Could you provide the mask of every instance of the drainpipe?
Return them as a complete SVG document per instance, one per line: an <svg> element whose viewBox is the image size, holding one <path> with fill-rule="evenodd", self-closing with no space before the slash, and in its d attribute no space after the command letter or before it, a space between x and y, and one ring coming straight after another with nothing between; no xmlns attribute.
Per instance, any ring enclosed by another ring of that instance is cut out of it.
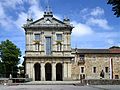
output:
<svg viewBox="0 0 120 90"><path fill-rule="evenodd" d="M113 79L113 61L111 57L110 60L110 79Z"/></svg>

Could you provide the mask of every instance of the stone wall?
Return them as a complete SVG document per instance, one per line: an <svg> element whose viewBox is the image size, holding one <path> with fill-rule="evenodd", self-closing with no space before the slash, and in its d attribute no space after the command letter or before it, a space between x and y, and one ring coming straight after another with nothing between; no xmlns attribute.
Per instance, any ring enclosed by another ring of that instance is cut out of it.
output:
<svg viewBox="0 0 120 90"><path fill-rule="evenodd" d="M83 79L83 84L86 85L120 85L120 79L112 79L114 80L106 79L85 79L84 81Z"/></svg>
<svg viewBox="0 0 120 90"><path fill-rule="evenodd" d="M86 79L100 79L100 77L101 79L100 74L103 69L104 73L104 79L109 79L110 77L110 58L112 58L113 62L113 79L115 79L115 75L119 75L117 76L120 77L120 68L119 70L120 66L120 56L116 54L86 54L85 57L85 69ZM96 67L96 73L93 72L93 67ZM105 68L108 67L108 72L106 72Z"/></svg>
<svg viewBox="0 0 120 90"><path fill-rule="evenodd" d="M103 69L104 73L104 79L110 79L110 59L114 60L113 61L113 74L112 72L113 76L113 79L119 79L120 77L120 54L91 54L93 53L87 54L83 54L85 55L84 59L84 63L78 64L80 58L79 55L81 54L77 53L78 54L73 53L75 54L71 54L75 56L74 60L72 64L72 79L74 80L78 80L80 79L80 75L83 74L85 75L85 79L98 79L102 78L100 76L100 74ZM84 73L81 73L81 67L84 67ZM94 72L93 68L96 67L96 71L94 74L93 70ZM107 67L107 72L106 70Z"/></svg>

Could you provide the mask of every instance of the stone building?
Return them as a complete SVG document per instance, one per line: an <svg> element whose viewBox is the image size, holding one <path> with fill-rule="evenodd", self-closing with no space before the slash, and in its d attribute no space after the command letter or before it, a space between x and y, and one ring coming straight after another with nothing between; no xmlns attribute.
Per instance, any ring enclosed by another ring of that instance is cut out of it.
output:
<svg viewBox="0 0 120 90"><path fill-rule="evenodd" d="M27 22L23 27L25 31L26 41L26 45L25 58L24 56L25 62L25 73L34 81L60 81L71 80L90 79L97 79L101 78L99 73L103 72L104 76L103 78L110 79L115 78L119 78L120 74L120 50L118 49L72 49L71 46L71 35L73 27L70 23L70 20L66 18L62 21L58 20L59 19L54 18L52 13L49 9L44 13L43 17L35 21L34 22L31 18L27 19Z"/></svg>
<svg viewBox="0 0 120 90"><path fill-rule="evenodd" d="M26 70L26 74L28 74L29 78L33 78L32 79L37 81L42 80L42 81L66 80L71 80L71 61L73 57L71 54L71 33L73 28L70 24L70 20L68 19L64 19L63 22L53 17L53 16L52 12L48 10L49 11L44 12L44 14L42 18L36 21L31 20L33 19L29 19L27 20L27 24L25 24L23 28L24 28L26 37L26 49L25 56Z"/></svg>
<svg viewBox="0 0 120 90"><path fill-rule="evenodd" d="M74 69L72 73L73 74L72 77L77 80L78 79L98 79L102 78L106 79L119 79L120 75L120 49L118 48L113 48L109 49L73 49L72 51L72 55L73 53L75 57L74 61L75 60L73 64L74 67L71 67ZM102 77L100 75L103 70L103 72L104 76Z"/></svg>

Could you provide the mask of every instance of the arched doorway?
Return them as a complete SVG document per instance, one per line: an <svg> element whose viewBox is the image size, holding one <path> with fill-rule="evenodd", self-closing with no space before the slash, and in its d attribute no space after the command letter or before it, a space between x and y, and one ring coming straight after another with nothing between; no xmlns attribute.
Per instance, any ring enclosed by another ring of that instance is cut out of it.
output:
<svg viewBox="0 0 120 90"><path fill-rule="evenodd" d="M41 67L39 63L37 63L34 65L35 77L35 81L40 81L41 79Z"/></svg>
<svg viewBox="0 0 120 90"><path fill-rule="evenodd" d="M59 63L57 64L56 65L56 80L58 81L62 81L63 79L62 78L63 74L62 69L63 71L62 66L62 65L63 64Z"/></svg>
<svg viewBox="0 0 120 90"><path fill-rule="evenodd" d="M46 81L51 81L52 79L52 67L50 63L46 63L45 66L45 75Z"/></svg>

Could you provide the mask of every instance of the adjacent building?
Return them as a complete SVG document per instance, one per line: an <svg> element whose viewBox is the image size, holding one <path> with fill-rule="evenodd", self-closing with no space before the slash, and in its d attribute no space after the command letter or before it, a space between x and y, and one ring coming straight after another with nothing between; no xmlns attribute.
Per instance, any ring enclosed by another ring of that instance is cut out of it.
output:
<svg viewBox="0 0 120 90"><path fill-rule="evenodd" d="M66 18L62 21L58 20L59 19L54 18L53 13L48 9L49 10L45 11L43 17L35 21L34 21L30 18L27 19L27 22L23 27L25 31L26 42L26 46L25 57L24 56L25 62L25 72L28 76L30 78L34 81L62 81L71 80L90 79L100 79L100 73L103 72L103 74L104 74L102 78L111 79L115 78L119 78L120 74L120 49L72 49L71 46L71 35L73 27L70 23L70 19Z"/></svg>

